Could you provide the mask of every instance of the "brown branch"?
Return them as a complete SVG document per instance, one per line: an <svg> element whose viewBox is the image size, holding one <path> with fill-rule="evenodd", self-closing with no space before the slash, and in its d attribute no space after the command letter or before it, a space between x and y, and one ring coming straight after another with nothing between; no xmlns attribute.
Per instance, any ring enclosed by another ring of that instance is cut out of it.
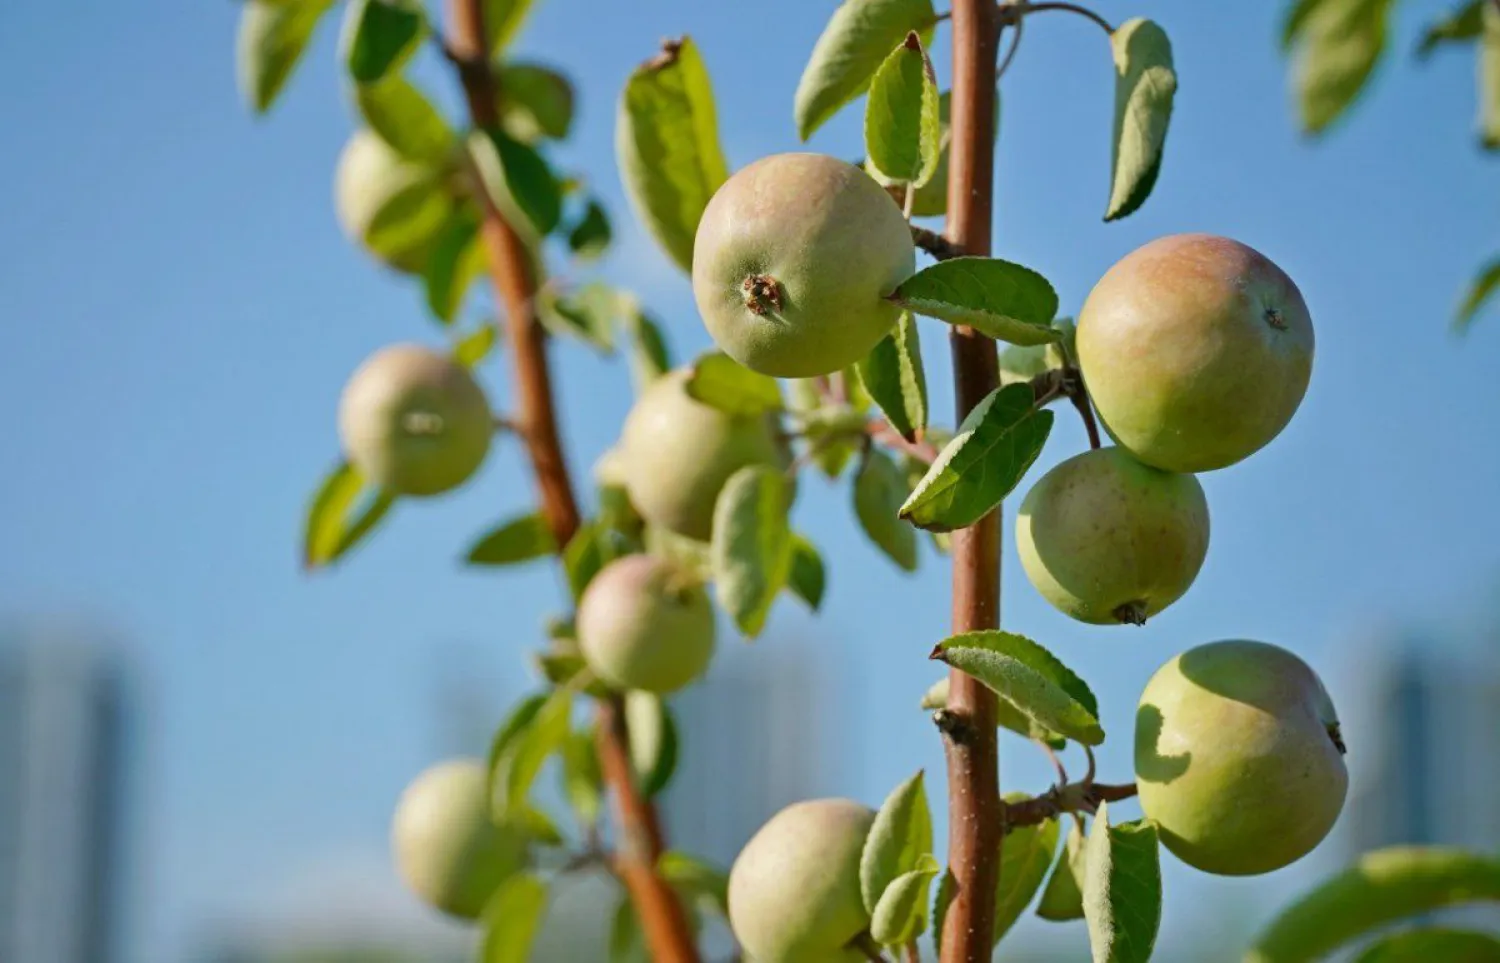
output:
<svg viewBox="0 0 1500 963"><path fill-rule="evenodd" d="M942 235L928 229L912 224L910 228L913 240L916 246L939 260L945 260L963 256L967 253L962 247L954 244Z"/></svg>
<svg viewBox="0 0 1500 963"><path fill-rule="evenodd" d="M949 867L955 890L941 933L942 963L988 963L992 956L996 889L1001 852L1003 819L999 789L995 694L959 670L952 670L944 740L949 784ZM955 250L982 256L990 253L994 165L994 112L1000 12L993 0L953 0L953 78L947 237ZM953 627L955 632L996 628L999 622L999 512L992 512L973 526L953 533ZM955 327L950 335L958 423L999 384L995 342L966 327Z"/></svg>
<svg viewBox="0 0 1500 963"><path fill-rule="evenodd" d="M516 396L515 421L527 450L545 518L558 546L565 546L579 528L580 516L560 441L544 337L534 311L536 288L526 245L483 190L477 191L482 211L481 234L497 302L502 306L506 336L512 357ZM619 697L599 702L599 750L601 769L615 799L622 838L617 868L640 918L647 945L656 963L697 963L699 956L683 908L655 865L664 844L654 808L636 786L629 761L628 734ZM488 65L482 0L450 0L447 50L458 71L472 121L480 129L494 129L499 121L495 80Z"/></svg>
<svg viewBox="0 0 1500 963"><path fill-rule="evenodd" d="M1137 786L1133 783L1116 785L1080 782L1054 787L1042 795L1004 804L1004 831L1008 833L1022 826L1035 825L1065 813L1094 813L1102 802L1117 802L1137 795Z"/></svg>
<svg viewBox="0 0 1500 963"><path fill-rule="evenodd" d="M907 943L905 947L905 953L906 963L922 963L920 950L915 939Z"/></svg>
<svg viewBox="0 0 1500 963"><path fill-rule="evenodd" d="M1009 5L1010 16L1016 18L1036 12L1056 11L1069 12L1082 16L1094 22L1108 34L1114 34L1114 28L1107 20L1093 10L1077 4L1066 2L1043 2L1041 3L1024 3Z"/></svg>

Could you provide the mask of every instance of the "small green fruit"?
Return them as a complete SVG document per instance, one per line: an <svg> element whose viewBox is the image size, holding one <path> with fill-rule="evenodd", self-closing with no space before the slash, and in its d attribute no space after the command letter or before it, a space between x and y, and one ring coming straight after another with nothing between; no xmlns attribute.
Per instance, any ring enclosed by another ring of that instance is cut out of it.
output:
<svg viewBox="0 0 1500 963"><path fill-rule="evenodd" d="M861 169L842 160L812 153L787 153L763 158L731 176L709 201L698 226L693 255L693 288L698 308L711 335L723 351L750 369L778 377L809 377L831 373L862 360L898 321L900 309L884 299L915 270L915 249L907 222L886 192Z"/></svg>
<svg viewBox="0 0 1500 963"><path fill-rule="evenodd" d="M772 817L743 848L731 870L728 888L729 919L735 936L755 963L863 963L866 955L847 946L871 925L861 897L860 863L864 842L877 814L867 807L847 799L822 799L795 803Z"/></svg>
<svg viewBox="0 0 1500 963"><path fill-rule="evenodd" d="M527 855L523 836L491 820L487 769L480 760L461 759L438 764L421 773L402 793L393 818L392 846L399 874L409 889L425 902L449 914L466 919L477 919L499 884L525 864Z"/></svg>
<svg viewBox="0 0 1500 963"><path fill-rule="evenodd" d="M453 489L468 480L486 458L493 430L492 414L483 392L466 367L446 355L418 345L400 344L378 350L357 369L344 388L339 407L339 429L345 452L366 478L390 493L413 496L430 496Z"/></svg>
<svg viewBox="0 0 1500 963"><path fill-rule="evenodd" d="M389 267L402 272L420 274L449 213L450 202L442 183L444 176L405 159L369 130L356 130L338 159L335 175L335 211L344 234Z"/></svg>
<svg viewBox="0 0 1500 963"><path fill-rule="evenodd" d="M592 579L580 602L576 620L581 654L597 676L614 687L666 694L681 688L701 675L711 659L715 642L715 617L705 590L695 577L670 561L649 555L634 554L610 562Z"/></svg>
<svg viewBox="0 0 1500 963"><path fill-rule="evenodd" d="M710 540L715 502L727 479L741 468L757 465L784 467L790 462L786 446L775 434L775 423L767 416L733 416L689 397L685 385L690 372L684 367L658 378L640 395L625 422L621 438L625 484L630 499L644 519L684 536L704 542Z"/></svg>
<svg viewBox="0 0 1500 963"><path fill-rule="evenodd" d="M1139 248L1111 267L1091 292L1078 318L1077 346L1081 368L1102 422L1118 443L1146 463L1168 471L1201 472L1230 466L1260 449L1282 431L1299 406L1309 382L1314 352L1314 333L1308 310L1295 283L1274 263L1250 247L1229 239L1201 233L1163 237Z"/></svg>
<svg viewBox="0 0 1500 963"><path fill-rule="evenodd" d="M1164 472L1142 464L1117 447L1087 451L1058 464L1038 481L1023 500L1016 524L1016 541L1022 564L1032 584L1055 608L1080 621L1095 624L1142 624L1182 596L1193 583L1205 559L1209 536L1209 509L1201 486L1194 476Z"/></svg>
<svg viewBox="0 0 1500 963"><path fill-rule="evenodd" d="M1329 833L1342 808L1348 784L1342 739L1334 707L1318 676L1300 658L1276 646L1252 641L1221 641L1193 648L1162 666L1148 683L1138 706L1135 737L1135 765L1140 804L1145 815L1158 824L1163 844L1188 865L1218 875L1253 875L1277 870L1305 856Z"/></svg>

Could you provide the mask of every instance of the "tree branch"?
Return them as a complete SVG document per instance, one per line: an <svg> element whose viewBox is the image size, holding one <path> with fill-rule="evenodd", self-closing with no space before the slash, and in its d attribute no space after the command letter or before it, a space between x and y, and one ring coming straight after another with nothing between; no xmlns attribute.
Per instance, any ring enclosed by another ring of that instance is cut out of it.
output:
<svg viewBox="0 0 1500 963"><path fill-rule="evenodd" d="M1113 785L1083 782L1078 782L1054 787L1043 795L1004 804L1004 832L1008 833L1022 826L1035 825L1065 813L1094 813L1102 802L1117 802L1137 795L1137 787L1135 783Z"/></svg>
<svg viewBox="0 0 1500 963"><path fill-rule="evenodd" d="M543 333L534 312L536 286L526 245L483 190L478 192L482 213L481 233L491 280L502 311L516 388L515 422L528 454L545 518L558 546L566 546L580 526L580 516L561 446ZM671 888L656 871L656 860L664 845L653 805L638 791L629 761L627 730L619 697L599 702L599 751L601 768L615 799L622 836L617 868L640 918L649 950L656 963L698 963L698 952L684 912ZM482 0L450 0L447 50L458 71L472 121L478 127L492 129L499 123L495 81L488 64Z"/></svg>
<svg viewBox="0 0 1500 963"><path fill-rule="evenodd" d="M917 247L939 260L945 260L963 256L967 253L962 247L954 244L942 235L928 229L912 224L910 228L913 240Z"/></svg>
<svg viewBox="0 0 1500 963"><path fill-rule="evenodd" d="M1011 17L1018 18L1035 12L1058 11L1073 13L1084 17L1094 22L1110 35L1114 34L1114 28L1105 18L1088 8L1078 4L1066 2L1042 2L1040 3L1020 3L1007 6Z"/></svg>

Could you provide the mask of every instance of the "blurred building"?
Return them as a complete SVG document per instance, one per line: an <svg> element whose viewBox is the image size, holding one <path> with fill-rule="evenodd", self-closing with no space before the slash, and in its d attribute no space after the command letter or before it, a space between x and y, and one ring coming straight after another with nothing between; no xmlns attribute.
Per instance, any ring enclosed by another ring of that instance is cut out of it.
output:
<svg viewBox="0 0 1500 963"><path fill-rule="evenodd" d="M17 632L0 639L0 959L8 963L115 963L121 958L126 875L130 756L135 750L135 718L127 676L117 656L105 646L40 631Z"/></svg>

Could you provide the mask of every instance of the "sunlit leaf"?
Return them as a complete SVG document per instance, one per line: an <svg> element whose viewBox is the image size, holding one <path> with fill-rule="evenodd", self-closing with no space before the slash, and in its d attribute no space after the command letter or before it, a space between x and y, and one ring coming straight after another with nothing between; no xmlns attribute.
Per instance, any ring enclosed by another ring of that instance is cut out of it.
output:
<svg viewBox="0 0 1500 963"><path fill-rule="evenodd" d="M873 913L882 895L890 884L900 875L919 869L920 857L930 854L933 848L931 816L926 796L924 772L920 770L889 793L866 836L860 863L860 886L866 910Z"/></svg>
<svg viewBox="0 0 1500 963"><path fill-rule="evenodd" d="M1116 87L1112 153L1111 191L1104 220L1111 221L1129 215L1145 201L1157 179L1177 85L1170 42L1165 32L1153 21L1135 17L1116 28L1111 36L1116 75Z"/></svg>
<svg viewBox="0 0 1500 963"><path fill-rule="evenodd" d="M940 158L942 129L939 118L939 94L933 69L917 33L912 32L885 59L874 76L868 98L864 131L868 161L883 178L920 187L932 178Z"/></svg>
<svg viewBox="0 0 1500 963"><path fill-rule="evenodd" d="M1059 333L1050 325L1059 308L1056 292L1043 276L1018 264L994 258L958 257L930 265L900 284L889 299L915 312L957 325L966 325L994 339L1022 345L1041 344L1057 340Z"/></svg>
<svg viewBox="0 0 1500 963"><path fill-rule="evenodd" d="M714 512L711 562L717 599L744 635L753 638L761 632L773 600L787 582L792 562L791 534L788 523L790 492L784 473L770 466L751 466L738 470L725 484L718 497Z"/></svg>
<svg viewBox="0 0 1500 963"><path fill-rule="evenodd" d="M240 93L256 113L264 113L271 107L298 64L321 18L333 5L333 0L243 0L236 41L236 70Z"/></svg>
<svg viewBox="0 0 1500 963"><path fill-rule="evenodd" d="M379 80L400 67L413 53L427 34L428 26L425 12L420 0L348 0L341 35L341 56L351 77L356 83L369 84Z"/></svg>
<svg viewBox="0 0 1500 963"><path fill-rule="evenodd" d="M394 497L385 493L368 490L358 469L344 460L326 475L310 505L304 527L303 550L303 565L309 569L337 561L374 529L384 517L394 501Z"/></svg>
<svg viewBox="0 0 1500 963"><path fill-rule="evenodd" d="M939 643L931 656L974 677L1041 726L1090 746L1101 744L1105 734L1098 722L1097 702L1087 685L1043 647L1023 636L994 630L980 630L953 635Z"/></svg>
<svg viewBox="0 0 1500 963"><path fill-rule="evenodd" d="M927 43L938 17L930 0L846 0L837 7L813 49L796 90L794 112L799 137L804 141L839 109L867 90L876 72L889 53L913 30Z"/></svg>

